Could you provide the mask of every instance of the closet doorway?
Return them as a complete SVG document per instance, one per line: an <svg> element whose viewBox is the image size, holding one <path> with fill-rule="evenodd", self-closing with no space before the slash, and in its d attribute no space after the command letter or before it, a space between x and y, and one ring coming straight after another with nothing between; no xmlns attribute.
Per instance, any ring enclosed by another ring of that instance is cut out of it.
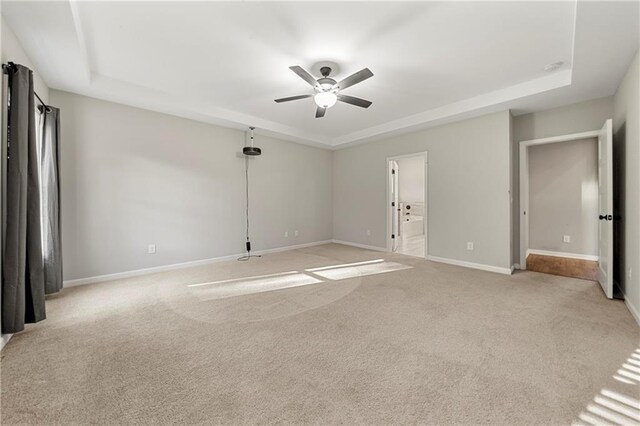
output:
<svg viewBox="0 0 640 426"><path fill-rule="evenodd" d="M579 133L520 142L520 264L522 269L529 269L544 264L546 268L556 270L556 274L597 280L608 298L613 298L613 182L612 143L612 120L608 119L600 130ZM558 162L558 158L548 158L538 172L543 177L536 185L532 185L533 151L539 147L569 144L584 145L593 143L593 178L584 180L572 189L564 185L573 171L579 166L579 155L575 155L563 164L554 181L552 163ZM567 228L560 214L554 215L549 200L555 200L555 205L564 205L573 197L578 199L578 210L589 210L587 216L578 211L571 217L583 216L582 220L577 228L580 233L579 246L569 232L562 232ZM593 262L593 271L590 277L570 275L565 271L578 267L583 271L585 262ZM552 235L543 243L531 233L537 233L536 237L540 237L541 230ZM534 226L534 220L540 222L540 217L547 215L545 226ZM542 209L539 202L541 198L547 200ZM534 268L540 273L546 271ZM538 202L537 211L534 202Z"/></svg>
<svg viewBox="0 0 640 426"><path fill-rule="evenodd" d="M425 258L427 254L428 241L427 187L427 152L418 153L387 158L388 187L387 192L387 216L388 230L387 247L389 251L417 257Z"/></svg>

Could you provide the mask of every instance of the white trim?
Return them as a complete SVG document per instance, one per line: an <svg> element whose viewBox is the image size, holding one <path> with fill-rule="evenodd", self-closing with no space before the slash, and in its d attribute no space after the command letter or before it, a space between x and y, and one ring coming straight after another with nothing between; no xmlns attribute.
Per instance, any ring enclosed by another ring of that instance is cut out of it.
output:
<svg viewBox="0 0 640 426"><path fill-rule="evenodd" d="M520 265L526 269L526 252L529 242L529 222L527 213L529 210L529 190L528 151L528 147L521 144L519 147L519 187L520 201L519 205L520 229Z"/></svg>
<svg viewBox="0 0 640 426"><path fill-rule="evenodd" d="M624 302L630 312L640 327L640 310L635 307L629 300L625 294L625 297Z"/></svg>
<svg viewBox="0 0 640 426"><path fill-rule="evenodd" d="M335 240L331 240L332 243L345 245L365 249L376 251L385 252L387 251L387 249L382 247L368 245L351 242L341 240L337 240L333 239Z"/></svg>
<svg viewBox="0 0 640 426"><path fill-rule="evenodd" d="M433 108L419 113L394 120L378 125L360 130L334 138L330 142L331 146L341 149L371 141L391 137L396 135L439 125L457 120L467 119L481 115L510 109L513 101L544 92L568 86L572 84L572 69L565 69L545 76L476 96Z"/></svg>
<svg viewBox="0 0 640 426"><path fill-rule="evenodd" d="M1 334L0 337L0 350L2 350L6 345L9 341L13 335L14 334Z"/></svg>
<svg viewBox="0 0 640 426"><path fill-rule="evenodd" d="M512 269L510 268L499 267L490 265L481 264L464 261L453 259L438 257L429 255L426 260L442 263L459 266L492 272L507 275L512 275Z"/></svg>
<svg viewBox="0 0 640 426"><path fill-rule="evenodd" d="M532 146L572 141L584 139L597 138L601 130L588 131L564 135L535 139L523 141L519 142L519 186L520 202L519 206L520 230L520 265L526 269L526 259L529 242L529 215L525 214L529 211L529 181L528 158L528 148Z"/></svg>
<svg viewBox="0 0 640 426"><path fill-rule="evenodd" d="M623 287L618 281L614 280L614 286L615 286L620 289L623 295L625 305L637 323L640 325L640 309L636 308L629 300L623 289Z"/></svg>
<svg viewBox="0 0 640 426"><path fill-rule="evenodd" d="M393 242L391 238L392 226L392 219L389 208L391 204L391 195L390 180L389 178L391 170L390 165L391 161L395 161L408 158L423 156L424 158L424 197L423 224L424 246L424 260L428 257L428 233L429 216L428 211L429 207L428 198L428 152L425 151L407 154L387 157L386 160L387 169L386 174L387 201L385 209L386 210L387 220L386 251L388 252L392 252Z"/></svg>
<svg viewBox="0 0 640 426"><path fill-rule="evenodd" d="M552 143L564 142L583 139L596 138L598 137L600 130L592 130L594 131L589 131L571 134L550 137L528 140L520 142L521 146L530 146L547 144Z"/></svg>
<svg viewBox="0 0 640 426"><path fill-rule="evenodd" d="M521 268L520 264L516 264L512 265L512 270L520 270Z"/></svg>
<svg viewBox="0 0 640 426"><path fill-rule="evenodd" d="M595 255L591 255L571 253L550 251L545 250L533 249L528 249L526 253L527 255L531 254L547 256L561 257L566 258L583 260L592 261L598 261L599 257Z"/></svg>
<svg viewBox="0 0 640 426"><path fill-rule="evenodd" d="M69 0L69 6L71 13L77 40L80 51L80 57L85 68L84 72L88 83L91 84L92 78L91 62L89 58L85 34L82 24L78 7L78 0Z"/></svg>
<svg viewBox="0 0 640 426"><path fill-rule="evenodd" d="M132 277L149 274L180 269L232 260L244 255L244 252L239 254L229 255L181 263L160 266L97 276L64 281L63 287L73 287L83 285ZM314 242L274 248L251 252L254 254L266 254L286 251L326 244L333 242L332 240L325 240Z"/></svg>

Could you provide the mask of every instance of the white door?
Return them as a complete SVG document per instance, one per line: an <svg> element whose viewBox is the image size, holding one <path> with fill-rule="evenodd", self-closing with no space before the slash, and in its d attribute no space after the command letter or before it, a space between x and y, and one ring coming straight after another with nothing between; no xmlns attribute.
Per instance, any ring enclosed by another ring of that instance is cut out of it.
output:
<svg viewBox="0 0 640 426"><path fill-rule="evenodd" d="M599 245L599 263L598 280L608 298L613 298L613 175L612 152L612 119L607 120L598 137L598 159L599 163L598 167L599 185L599 224L598 231Z"/></svg>
<svg viewBox="0 0 640 426"><path fill-rule="evenodd" d="M399 169L397 161L390 161L391 185L390 183L391 193L391 213L392 251L396 252L398 248L399 232L399 223L400 219L399 210Z"/></svg>

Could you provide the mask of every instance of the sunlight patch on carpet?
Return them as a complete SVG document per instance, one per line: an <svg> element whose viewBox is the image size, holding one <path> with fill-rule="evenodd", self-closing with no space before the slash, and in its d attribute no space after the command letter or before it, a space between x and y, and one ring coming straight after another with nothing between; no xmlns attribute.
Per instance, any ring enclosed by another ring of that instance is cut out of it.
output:
<svg viewBox="0 0 640 426"><path fill-rule="evenodd" d="M198 296L203 300L213 300L271 291L321 283L321 280L303 273L293 271L289 272L237 279L205 283L189 285L190 288L198 288Z"/></svg>
<svg viewBox="0 0 640 426"><path fill-rule="evenodd" d="M202 283L188 285L187 287L202 300L215 300L233 297L242 296L317 284L366 276L391 272L413 268L400 263L387 261L381 259L334 265L306 269L302 271L293 271Z"/></svg>
<svg viewBox="0 0 640 426"><path fill-rule="evenodd" d="M355 264L349 264L337 265L333 267L329 267L306 269L305 271L312 273L326 279L333 280L339 280L371 275L403 270L412 268L413 267L395 262L384 261L383 258L375 261L354 263Z"/></svg>
<svg viewBox="0 0 640 426"><path fill-rule="evenodd" d="M592 425L596 426L613 424L624 425L636 425L640 423L640 401L636 398L639 392L638 387L640 383L640 375L637 374L639 368L632 365L638 350L625 361L622 366L612 378L624 384L624 388L630 395L615 390L607 389L602 389L587 406L585 411L581 412L578 417L579 421L574 423L574 425Z"/></svg>

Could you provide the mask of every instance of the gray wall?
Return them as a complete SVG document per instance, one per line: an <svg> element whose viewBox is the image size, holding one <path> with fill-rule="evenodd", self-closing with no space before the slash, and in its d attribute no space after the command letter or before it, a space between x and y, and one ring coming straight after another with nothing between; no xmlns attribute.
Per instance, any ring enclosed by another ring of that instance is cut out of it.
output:
<svg viewBox="0 0 640 426"><path fill-rule="evenodd" d="M61 109L62 214L64 270L65 280L82 278L241 253L244 249L244 158L240 154L246 136L243 132L63 92L51 90L51 103ZM330 151L258 136L255 143L263 149L263 155L250 160L251 228L253 250L259 250L332 239L332 155ZM147 244L157 244L157 254L147 254Z"/></svg>
<svg viewBox="0 0 640 426"><path fill-rule="evenodd" d="M334 239L385 248L387 239L387 190L386 157L428 151L428 247L429 255L504 268L510 268L510 240L509 112L505 111L366 144L334 151ZM466 250L466 242L474 242L474 251ZM367 230L371 230L371 235L367 237Z"/></svg>
<svg viewBox="0 0 640 426"><path fill-rule="evenodd" d="M514 201L513 218L513 256L514 262L518 262L520 255L520 225L519 186L519 142L529 140L601 129L606 120L613 117L613 97L606 97L543 111L517 116L513 120L513 137L514 149L512 150L513 162L512 172Z"/></svg>
<svg viewBox="0 0 640 426"><path fill-rule="evenodd" d="M614 106L614 160L617 164L614 168L614 181L618 191L616 198L617 202L613 209L621 216L620 222L614 222L616 229L614 234L617 239L616 250L621 260L617 274L617 278L625 294L628 305L635 311L636 319L640 322L640 171L640 135L639 131L640 109L639 105L640 93L639 55L637 53L615 95Z"/></svg>
<svg viewBox="0 0 640 426"><path fill-rule="evenodd" d="M598 256L598 153L597 138L529 147L529 233L529 248L549 251ZM563 242L563 235L568 235L572 240L568 243Z"/></svg>

